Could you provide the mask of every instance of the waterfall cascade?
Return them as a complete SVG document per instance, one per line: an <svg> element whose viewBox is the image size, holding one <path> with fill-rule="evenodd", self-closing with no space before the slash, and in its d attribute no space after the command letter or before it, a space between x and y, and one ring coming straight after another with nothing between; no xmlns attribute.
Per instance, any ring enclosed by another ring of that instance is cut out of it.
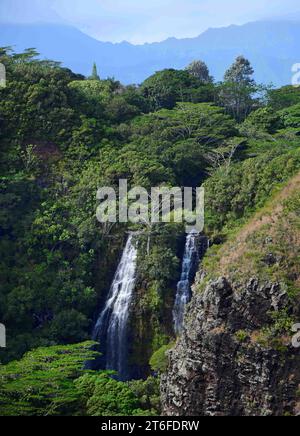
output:
<svg viewBox="0 0 300 436"><path fill-rule="evenodd" d="M128 340L127 335L128 331L127 328L129 316L129 310L132 299L135 283L137 250L134 244L134 235L130 234L120 262L110 289L106 303L96 323L93 334L93 340L101 342L104 341L106 345L105 355L106 359L106 370L117 370L119 379L125 381L128 379L128 365L127 346Z"/></svg>
<svg viewBox="0 0 300 436"><path fill-rule="evenodd" d="M182 331L184 317L185 307L190 301L192 295L191 286L194 279L199 262L205 253L208 243L207 238L199 235L200 234L194 231L187 235L182 265L182 271L180 280L177 285L177 290L173 314L174 329L176 334L179 335Z"/></svg>

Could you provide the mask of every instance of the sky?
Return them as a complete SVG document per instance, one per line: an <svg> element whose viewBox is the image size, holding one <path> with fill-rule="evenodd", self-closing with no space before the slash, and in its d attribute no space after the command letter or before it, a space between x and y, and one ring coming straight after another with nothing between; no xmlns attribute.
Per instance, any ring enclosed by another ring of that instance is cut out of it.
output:
<svg viewBox="0 0 300 436"><path fill-rule="evenodd" d="M170 37L180 38L197 36L208 28L226 26L233 24L243 24L247 22L272 18L300 18L300 9L299 0L253 0L249 1L235 0L0 0L0 22L21 23L48 22L69 24L102 41L120 42L125 40L135 44L160 41Z"/></svg>

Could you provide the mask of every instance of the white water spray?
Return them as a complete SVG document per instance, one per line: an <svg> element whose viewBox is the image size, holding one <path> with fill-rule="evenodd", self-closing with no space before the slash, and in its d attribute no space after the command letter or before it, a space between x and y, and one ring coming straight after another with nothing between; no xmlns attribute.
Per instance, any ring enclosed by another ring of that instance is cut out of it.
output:
<svg viewBox="0 0 300 436"><path fill-rule="evenodd" d="M177 290L175 303L173 311L173 315L174 329L176 334L178 335L181 333L183 325L185 306L190 302L192 293L191 290L191 282L194 277L195 270L199 261L199 249L197 241L199 234L195 232L192 232L187 235L184 254L182 265L182 271L180 280L177 285Z"/></svg>
<svg viewBox="0 0 300 436"><path fill-rule="evenodd" d="M111 286L105 306L99 317L94 329L93 336L93 340L100 341L105 337L106 345L106 370L114 370L118 372L118 378L124 381L128 379L128 358L127 354L128 348L128 328L129 311L135 284L137 250L134 244L133 235L130 234L120 262L117 269L113 282Z"/></svg>

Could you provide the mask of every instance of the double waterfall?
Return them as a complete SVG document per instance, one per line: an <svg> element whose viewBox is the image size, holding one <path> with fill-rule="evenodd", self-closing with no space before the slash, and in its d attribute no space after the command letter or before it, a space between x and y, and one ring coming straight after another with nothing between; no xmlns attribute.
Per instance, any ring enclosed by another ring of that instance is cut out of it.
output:
<svg viewBox="0 0 300 436"><path fill-rule="evenodd" d="M187 235L182 265L181 278L177 285L177 290L175 303L173 313L174 331L178 336L182 331L185 309L186 305L190 302L192 294L191 287L200 259L205 253L207 246L207 238L201 236L196 232L192 232Z"/></svg>
<svg viewBox="0 0 300 436"><path fill-rule="evenodd" d="M130 379L130 373L128 365L128 327L129 315L136 281L137 251L134 234L130 234L129 236L105 303L104 307L99 316L93 332L93 340L99 342L104 352L105 366L107 370L113 370L117 372L119 380L126 381ZM194 279L198 264L205 252L207 247L207 238L194 232L187 234L182 266L181 278L177 286L176 299L173 311L173 318L175 334L179 335L182 331L185 307L191 298L191 285ZM94 369L92 364L87 363L88 369Z"/></svg>
<svg viewBox="0 0 300 436"><path fill-rule="evenodd" d="M93 340L101 342L105 341L106 359L106 370L114 370L118 372L118 378L125 382L129 377L127 364L128 360L127 352L128 336L127 338L128 328L129 310L135 285L137 250L134 244L134 236L130 234L120 262L110 289L106 303L96 323L93 334Z"/></svg>

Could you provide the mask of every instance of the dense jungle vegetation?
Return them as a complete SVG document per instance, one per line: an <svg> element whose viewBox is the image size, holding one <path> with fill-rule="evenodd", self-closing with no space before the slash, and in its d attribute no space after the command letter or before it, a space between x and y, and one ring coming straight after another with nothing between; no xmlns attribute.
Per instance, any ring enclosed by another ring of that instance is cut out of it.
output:
<svg viewBox="0 0 300 436"><path fill-rule="evenodd" d="M194 62L184 71L166 70L156 73L139 86L124 86L113 78L101 80L94 65L92 77L80 76L52 61L41 61L33 48L17 54L9 48L1 48L0 61L7 68L7 86L0 89L0 320L7 328L7 348L0 351L0 415L156 415L160 413L159 394L159 373L165 369L165 352L175 340L172 328L172 309L184 243L184 228L177 224L154 225L151 229L141 227L138 264L138 277L130 324L131 338L130 363L137 380L127 383L118 382L105 371L83 371L83 362L96 356L89 341L95 319L106 296L122 250L128 226L119 223L111 228L96 221L96 191L102 186L118 187L119 179L127 179L130 186L206 186L206 232L215 246L220 245L263 206L280 187L300 170L300 89L290 86L275 90L255 83L251 64L240 56L226 72L222 83L215 83L204 63Z"/></svg>

